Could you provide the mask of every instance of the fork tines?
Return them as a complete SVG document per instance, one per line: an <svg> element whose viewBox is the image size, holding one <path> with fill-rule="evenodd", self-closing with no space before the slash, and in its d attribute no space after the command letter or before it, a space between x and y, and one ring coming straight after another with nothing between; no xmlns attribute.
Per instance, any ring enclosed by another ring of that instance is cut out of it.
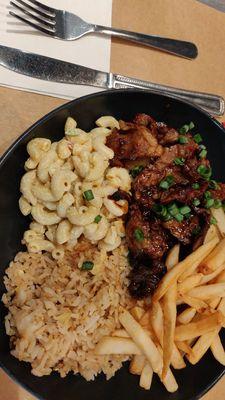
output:
<svg viewBox="0 0 225 400"><path fill-rule="evenodd" d="M55 11L54 9L43 4L35 0L29 0L29 2L22 0L16 0L14 1L10 1L10 5L11 5L18 10L23 14L28 16L30 18L25 18L25 17L12 11L9 11L9 14L15 17L21 21L49 35L54 35L55 31L54 27L55 23ZM35 7L30 4L31 3L35 5Z"/></svg>

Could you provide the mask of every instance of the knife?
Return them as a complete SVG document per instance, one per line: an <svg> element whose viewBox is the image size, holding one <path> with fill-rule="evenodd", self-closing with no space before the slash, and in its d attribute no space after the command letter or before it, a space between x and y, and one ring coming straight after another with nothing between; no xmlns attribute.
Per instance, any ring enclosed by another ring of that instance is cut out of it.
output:
<svg viewBox="0 0 225 400"><path fill-rule="evenodd" d="M15 72L35 78L50 81L69 84L74 84L92 86L107 89L127 88L128 89L135 88L148 90L174 96L182 100L188 101L202 108L212 114L217 115L223 115L224 111L224 99L219 96L211 94L185 90L150 82L132 78L116 74L100 71L79 65L52 58L32 53L27 52L17 49L0 45L0 65Z"/></svg>

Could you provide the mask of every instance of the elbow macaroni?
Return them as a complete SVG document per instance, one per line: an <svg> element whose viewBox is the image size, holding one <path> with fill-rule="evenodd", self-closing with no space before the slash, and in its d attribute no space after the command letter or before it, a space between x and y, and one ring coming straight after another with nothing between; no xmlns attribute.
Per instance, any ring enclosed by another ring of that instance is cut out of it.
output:
<svg viewBox="0 0 225 400"><path fill-rule="evenodd" d="M58 142L51 143L50 139L40 138L32 139L27 146L29 157L24 165L27 171L22 178L20 188L22 195L19 200L19 206L23 215L31 215L33 219L28 230L24 234L23 242L27 245L28 252L37 253L44 251L50 252L56 260L63 258L67 247L71 248L76 245L82 234L91 243L96 244L106 252L111 251L120 245L121 239L125 235L123 221L119 218L127 212L128 204L126 200L114 201L109 197L119 189L129 192L131 185L131 180L128 172L125 168L109 167L109 160L115 156L112 149L106 146L106 138L111 132L113 128L119 128L118 120L109 116L103 116L96 121L97 126L88 133L77 127L76 121L68 116L65 126L65 136ZM85 191L91 192L91 199L83 195Z"/></svg>

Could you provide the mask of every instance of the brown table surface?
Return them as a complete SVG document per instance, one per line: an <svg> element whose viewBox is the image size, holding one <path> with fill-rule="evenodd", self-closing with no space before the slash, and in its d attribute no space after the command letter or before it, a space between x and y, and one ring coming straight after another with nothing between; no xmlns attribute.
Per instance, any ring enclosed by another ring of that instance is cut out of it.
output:
<svg viewBox="0 0 225 400"><path fill-rule="evenodd" d="M0 125L0 154L2 154L17 137L42 116L48 113L48 112L66 102L65 100L29 93L16 91L16 90L0 87L0 108L1 112ZM4 372L0 370L0 400L32 400L34 396L32 396L12 381ZM225 396L225 377L224 377L206 394L202 400L224 400Z"/></svg>
<svg viewBox="0 0 225 400"><path fill-rule="evenodd" d="M113 0L113 25L126 29L163 34L167 36L178 37L198 43L200 54L196 61L190 63L182 59L170 57L163 53L157 52L117 41L113 41L111 53L111 70L127 75L184 88L218 93L225 97L225 81L221 79L224 75L225 36L224 25L224 14L218 12L192 0ZM16 138L37 120L48 112L66 102L65 100L0 87L0 154L2 154ZM0 370L0 400L30 400L34 399L31 395L12 381L4 372ZM225 400L225 376L204 396L201 400ZM224 7L224 0L200 0L208 3ZM215 43L214 38L215 34L220 40ZM203 69L207 73L202 73Z"/></svg>

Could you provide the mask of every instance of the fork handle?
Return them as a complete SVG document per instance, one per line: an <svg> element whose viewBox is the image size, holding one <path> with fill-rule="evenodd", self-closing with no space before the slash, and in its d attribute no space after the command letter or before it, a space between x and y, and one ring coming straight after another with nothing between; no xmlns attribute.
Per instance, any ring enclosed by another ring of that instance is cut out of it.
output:
<svg viewBox="0 0 225 400"><path fill-rule="evenodd" d="M205 93L180 89L164 85L127 77L117 74L110 74L110 86L115 89L120 88L136 88L148 90L174 96L182 100L185 100L194 104L200 107L211 114L214 115L220 116L224 114L224 100L221 96Z"/></svg>
<svg viewBox="0 0 225 400"><path fill-rule="evenodd" d="M189 59L193 59L197 57L198 53L198 50L195 44L190 42L161 37L154 35L150 35L128 31L125 30L112 28L99 25L94 25L94 31L98 33L102 33L106 35L109 35L127 40L147 46L165 51L172 54Z"/></svg>

